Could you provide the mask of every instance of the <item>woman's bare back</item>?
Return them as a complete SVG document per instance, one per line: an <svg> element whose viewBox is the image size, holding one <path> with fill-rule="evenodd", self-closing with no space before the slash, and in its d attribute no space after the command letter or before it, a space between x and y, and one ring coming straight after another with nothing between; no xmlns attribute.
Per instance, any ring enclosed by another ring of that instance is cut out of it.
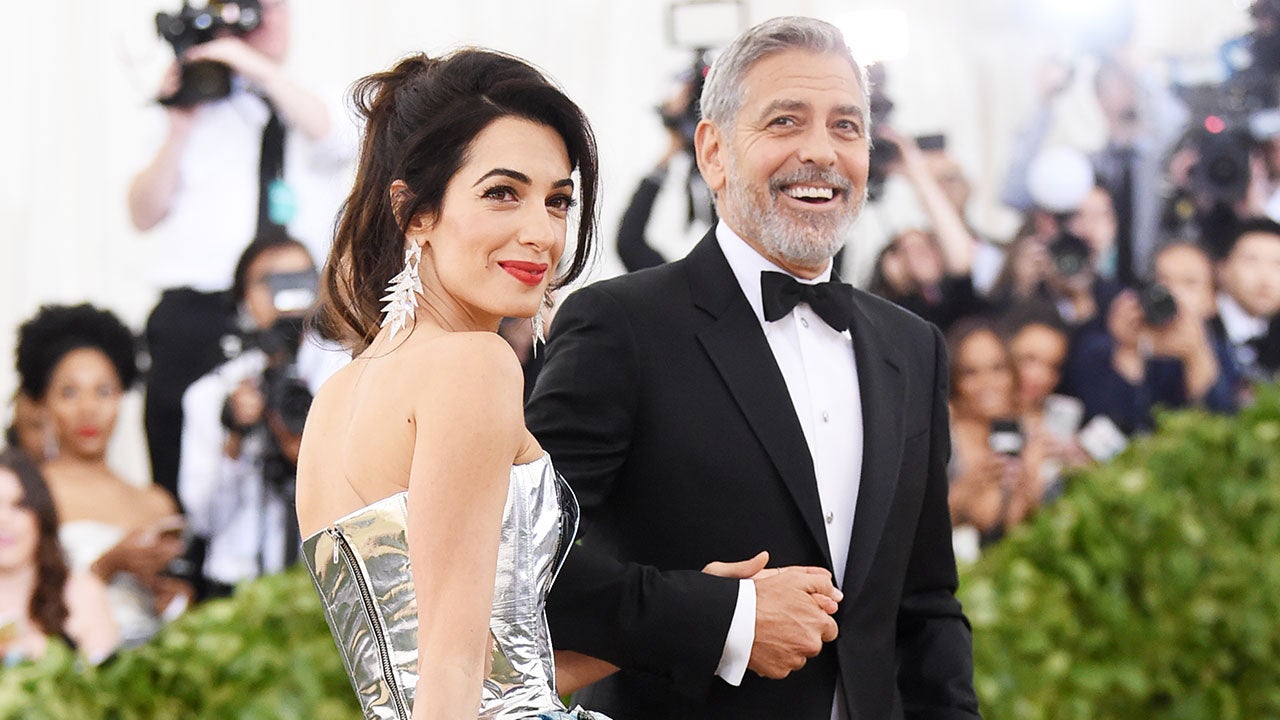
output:
<svg viewBox="0 0 1280 720"><path fill-rule="evenodd" d="M432 342L442 336L419 331L390 353L380 351L381 343L376 343L329 379L319 390L309 413L298 465L297 504L300 532L304 538L328 526L335 520L379 500L408 489L417 433L415 406L423 392L424 372L431 364ZM530 435L513 463L535 458L542 453Z"/></svg>

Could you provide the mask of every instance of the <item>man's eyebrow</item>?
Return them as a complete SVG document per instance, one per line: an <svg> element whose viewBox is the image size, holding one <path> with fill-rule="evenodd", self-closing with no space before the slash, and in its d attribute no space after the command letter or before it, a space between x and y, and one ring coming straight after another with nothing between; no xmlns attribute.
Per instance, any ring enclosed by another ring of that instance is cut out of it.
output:
<svg viewBox="0 0 1280 720"><path fill-rule="evenodd" d="M504 168L494 168L482 175L473 185L473 187L480 184L491 177L500 176L507 177L526 185L532 184L529 176L521 172L515 170Z"/></svg>
<svg viewBox="0 0 1280 720"><path fill-rule="evenodd" d="M809 109L809 104L803 101L791 99L779 99L773 101L766 106L760 114L760 119L764 119L773 114L780 111L791 112L803 111Z"/></svg>
<svg viewBox="0 0 1280 720"><path fill-rule="evenodd" d="M861 118L865 115L861 106L852 104L842 105L835 108L835 114L842 115L850 115Z"/></svg>

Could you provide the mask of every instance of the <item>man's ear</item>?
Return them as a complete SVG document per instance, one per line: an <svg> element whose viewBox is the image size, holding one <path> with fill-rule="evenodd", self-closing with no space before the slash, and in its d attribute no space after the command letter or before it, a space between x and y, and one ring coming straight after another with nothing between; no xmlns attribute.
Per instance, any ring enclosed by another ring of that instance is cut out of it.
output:
<svg viewBox="0 0 1280 720"><path fill-rule="evenodd" d="M700 172L713 195L718 195L726 183L725 154L728 149L720 128L709 120L702 119L696 128L694 141L696 161Z"/></svg>

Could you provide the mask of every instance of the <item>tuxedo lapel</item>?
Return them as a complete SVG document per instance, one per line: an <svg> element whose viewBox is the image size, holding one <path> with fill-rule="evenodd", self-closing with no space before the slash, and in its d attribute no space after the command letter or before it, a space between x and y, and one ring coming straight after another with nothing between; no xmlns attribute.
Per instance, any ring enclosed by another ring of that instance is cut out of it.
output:
<svg viewBox="0 0 1280 720"><path fill-rule="evenodd" d="M799 509L806 525L822 552L827 567L831 567L831 557L822 520L821 507L811 455L784 380L757 318L744 296L715 239L713 229L685 259L694 304L712 316L713 320L696 335L757 438L770 458Z"/></svg>
<svg viewBox="0 0 1280 720"><path fill-rule="evenodd" d="M901 463L905 432L903 412L906 380L901 371L901 364L893 347L887 340L888 329L879 327L864 310L865 299L858 296L857 309L851 330L861 397L863 432L863 456L861 477L848 557L841 589L849 597L856 597L864 582L882 537L889 510L896 490Z"/></svg>

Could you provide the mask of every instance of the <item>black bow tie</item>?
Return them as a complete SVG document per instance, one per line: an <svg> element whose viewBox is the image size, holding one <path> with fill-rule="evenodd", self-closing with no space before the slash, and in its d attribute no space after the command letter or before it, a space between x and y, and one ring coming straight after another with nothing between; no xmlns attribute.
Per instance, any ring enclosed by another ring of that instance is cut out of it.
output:
<svg viewBox="0 0 1280 720"><path fill-rule="evenodd" d="M791 276L779 272L763 271L761 275L763 310L766 321L774 322L786 315L800 302L804 302L829 325L837 331L845 331L851 327L854 311L853 294L849 285L833 281L811 284L800 283Z"/></svg>

